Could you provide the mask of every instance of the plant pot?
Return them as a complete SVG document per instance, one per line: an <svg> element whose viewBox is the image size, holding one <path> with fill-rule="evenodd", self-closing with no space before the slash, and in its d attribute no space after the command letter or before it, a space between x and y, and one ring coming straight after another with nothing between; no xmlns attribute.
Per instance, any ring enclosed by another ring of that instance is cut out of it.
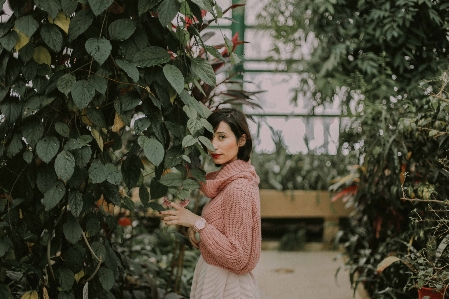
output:
<svg viewBox="0 0 449 299"><path fill-rule="evenodd" d="M443 293L436 290L432 288L423 287L419 289L418 290L419 299L423 299L426 295L427 296L429 297L425 299L443 299Z"/></svg>

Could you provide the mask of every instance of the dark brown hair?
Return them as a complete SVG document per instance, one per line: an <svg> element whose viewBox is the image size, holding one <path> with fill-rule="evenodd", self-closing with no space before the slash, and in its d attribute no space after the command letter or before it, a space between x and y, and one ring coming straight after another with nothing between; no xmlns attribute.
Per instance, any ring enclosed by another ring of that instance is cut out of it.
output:
<svg viewBox="0 0 449 299"><path fill-rule="evenodd" d="M252 139L250 134L246 117L244 113L236 109L232 108L224 108L215 110L207 119L212 126L215 132L219 125L223 121L229 126L236 137L237 142L245 133L246 137L246 142L243 146L239 147L237 158L245 161L249 161L252 148ZM211 132L207 131L203 135L211 140L213 136Z"/></svg>

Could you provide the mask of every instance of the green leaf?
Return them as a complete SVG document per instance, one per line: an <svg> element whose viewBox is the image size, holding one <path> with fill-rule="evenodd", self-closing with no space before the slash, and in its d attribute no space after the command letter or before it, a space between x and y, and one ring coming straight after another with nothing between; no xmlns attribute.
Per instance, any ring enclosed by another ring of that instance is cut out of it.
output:
<svg viewBox="0 0 449 299"><path fill-rule="evenodd" d="M195 137L191 135L186 135L188 136L185 136L182 142L182 147L185 148L193 145L199 141Z"/></svg>
<svg viewBox="0 0 449 299"><path fill-rule="evenodd" d="M157 5L161 0L139 0L138 3L138 12L139 16L148 11Z"/></svg>
<svg viewBox="0 0 449 299"><path fill-rule="evenodd" d="M171 59L170 54L164 49L160 47L154 46L150 46L141 50L134 55L132 62L137 66L144 67L148 67L162 64L170 61Z"/></svg>
<svg viewBox="0 0 449 299"><path fill-rule="evenodd" d="M106 180L108 175L107 170L104 164L102 164L100 160L94 160L89 168L88 173L89 171L89 178L91 179L93 183L100 183Z"/></svg>
<svg viewBox="0 0 449 299"><path fill-rule="evenodd" d="M142 148L144 151L145 155L151 163L158 167L163 160L165 151L163 146L159 141L154 138L149 138L145 136L140 136L138 139L138 143Z"/></svg>
<svg viewBox="0 0 449 299"><path fill-rule="evenodd" d="M34 3L40 8L45 11L54 19L62 9L60 4L59 1L55 0L35 0Z"/></svg>
<svg viewBox="0 0 449 299"><path fill-rule="evenodd" d="M167 186L181 187L183 183L182 173L177 173L171 172L162 176L159 182L164 185Z"/></svg>
<svg viewBox="0 0 449 299"><path fill-rule="evenodd" d="M109 291L112 287L115 281L113 273L110 269L103 267L101 267L98 272L98 276L100 283L105 290Z"/></svg>
<svg viewBox="0 0 449 299"><path fill-rule="evenodd" d="M8 236L4 236L0 238L0 257L3 257L9 250L13 245L12 242Z"/></svg>
<svg viewBox="0 0 449 299"><path fill-rule="evenodd" d="M88 221L86 225L86 228L87 232L90 236L94 236L98 234L99 233L101 229L101 225L99 220L95 217L91 217Z"/></svg>
<svg viewBox="0 0 449 299"><path fill-rule="evenodd" d="M33 57L34 49L34 44L29 42L19 50L19 56L22 60L23 62L27 63Z"/></svg>
<svg viewBox="0 0 449 299"><path fill-rule="evenodd" d="M7 156L10 158L14 156L20 152L22 150L23 146L21 138L22 137L18 135L20 134L14 134L7 149Z"/></svg>
<svg viewBox="0 0 449 299"><path fill-rule="evenodd" d="M82 229L80 225L76 220L74 217L69 217L63 226L63 232L66 239L72 244L76 244L79 240L81 236L82 232Z"/></svg>
<svg viewBox="0 0 449 299"><path fill-rule="evenodd" d="M33 148L35 148L35 147L37 143L42 137L44 133L44 128L42 123L40 119L35 119L31 121L27 121L23 124L22 133L23 138L26 140L27 144Z"/></svg>
<svg viewBox="0 0 449 299"><path fill-rule="evenodd" d="M86 41L85 47L87 52L101 65L104 63L111 53L112 47L111 43L107 39L101 38L91 38ZM96 0L92 0L90 1L94 1Z"/></svg>
<svg viewBox="0 0 449 299"><path fill-rule="evenodd" d="M57 132L62 136L68 138L70 133L70 132L69 128L67 124L62 122L56 122L55 124L55 128L56 132Z"/></svg>
<svg viewBox="0 0 449 299"><path fill-rule="evenodd" d="M33 58L38 64L47 64L49 67L51 64L51 56L47 49L46 48L42 46L39 46L34 49Z"/></svg>
<svg viewBox="0 0 449 299"><path fill-rule="evenodd" d="M22 105L23 104L18 101L9 100L11 101L6 101L1 104L0 107L1 112L5 117L6 121L11 124L15 122L20 115L22 111Z"/></svg>
<svg viewBox="0 0 449 299"><path fill-rule="evenodd" d="M202 118L200 120L203 127L207 129L209 132L214 133L214 130L212 126L207 120L208 119Z"/></svg>
<svg viewBox="0 0 449 299"><path fill-rule="evenodd" d="M82 193L75 189L70 190L70 191L68 195L68 206L70 211L74 217L78 217L80 214L82 210L83 206L83 202Z"/></svg>
<svg viewBox="0 0 449 299"><path fill-rule="evenodd" d="M432 137L438 134L438 131L436 130L431 130L429 133L429 137Z"/></svg>
<svg viewBox="0 0 449 299"><path fill-rule="evenodd" d="M61 291L70 291L72 288L74 281L75 283L74 274L69 268L63 266L58 269L58 281L60 285Z"/></svg>
<svg viewBox="0 0 449 299"><path fill-rule="evenodd" d="M33 157L33 153L30 151L25 151L23 154L23 158L29 165L32 161Z"/></svg>
<svg viewBox="0 0 449 299"><path fill-rule="evenodd" d="M70 42L77 38L80 35L86 31L92 23L94 18L94 16L90 10L81 10L77 12L76 12L75 16L72 18L69 26L69 40Z"/></svg>
<svg viewBox="0 0 449 299"><path fill-rule="evenodd" d="M210 150L213 151L215 151L215 149L211 141L207 138L203 136L199 136L198 139L200 142Z"/></svg>
<svg viewBox="0 0 449 299"><path fill-rule="evenodd" d="M34 33L39 27L39 23L30 15L27 15L16 20L15 23L15 27L20 31L26 35L26 36L31 37Z"/></svg>
<svg viewBox="0 0 449 299"><path fill-rule="evenodd" d="M74 13L78 5L78 1L76 0L61 0L61 3L62 9L67 16L68 14L68 16Z"/></svg>
<svg viewBox="0 0 449 299"><path fill-rule="evenodd" d="M205 45L205 49L206 49L208 53L222 61L226 61L225 60L219 51L215 47L211 46Z"/></svg>
<svg viewBox="0 0 449 299"><path fill-rule="evenodd" d="M88 81L84 80L79 80L74 83L71 92L74 101L76 105L79 109L83 109L90 103L93 98L95 94L95 90L94 88Z"/></svg>
<svg viewBox="0 0 449 299"><path fill-rule="evenodd" d="M44 164L40 166L38 171L36 180L36 184L38 188L41 192L43 194L51 188L58 180L58 179L55 172L53 167L49 165Z"/></svg>
<svg viewBox="0 0 449 299"><path fill-rule="evenodd" d="M163 0L158 4L157 8L158 16L159 16L159 20L164 27L165 27L170 24L173 19L175 18L179 11L181 6L180 2L177 0Z"/></svg>
<svg viewBox="0 0 449 299"><path fill-rule="evenodd" d="M125 71L128 76L135 82L137 82L139 79L139 73L137 67L134 65L125 60L117 59L115 61L118 66Z"/></svg>
<svg viewBox="0 0 449 299"><path fill-rule="evenodd" d="M69 152L64 150L58 154L55 160L55 165L54 165L57 176L65 182L66 182L72 177L75 167L75 159L73 155Z"/></svg>
<svg viewBox="0 0 449 299"><path fill-rule="evenodd" d="M139 189L139 197L142 204L145 208L149 206L148 205L150 200L150 195L147 188L148 187L142 186Z"/></svg>
<svg viewBox="0 0 449 299"><path fill-rule="evenodd" d="M88 81L95 89L96 90L103 95L106 93L107 88L108 80L102 76L95 74L96 75L91 75L88 80Z"/></svg>
<svg viewBox="0 0 449 299"><path fill-rule="evenodd" d="M122 166L122 173L123 179L127 187L130 189L136 186L142 174L141 171L144 167L142 162L139 157L135 155L131 155L130 157L126 158Z"/></svg>
<svg viewBox="0 0 449 299"><path fill-rule="evenodd" d="M47 136L45 137L39 141L36 147L36 152L39 158L46 163L49 163L57 153L59 149L60 146L59 141L56 137L52 136Z"/></svg>
<svg viewBox="0 0 449 299"><path fill-rule="evenodd" d="M198 181L202 182L206 182L205 174L204 170L198 169L190 169L189 173Z"/></svg>
<svg viewBox="0 0 449 299"><path fill-rule="evenodd" d="M191 190L195 190L199 188L200 186L198 182L194 180L190 179L186 179L182 184L183 189Z"/></svg>
<svg viewBox="0 0 449 299"><path fill-rule="evenodd" d="M198 5L201 9L209 11L209 12L213 12L213 8L209 1L207 0L190 0L194 3Z"/></svg>
<svg viewBox="0 0 449 299"><path fill-rule="evenodd" d="M108 29L111 41L112 40L126 40L131 37L134 32L136 29L136 24L133 20L129 19L119 19L117 20L116 20L110 24Z"/></svg>
<svg viewBox="0 0 449 299"><path fill-rule="evenodd" d="M189 119L196 119L198 115L197 110L193 108L186 105L184 106L183 107L183 111L185 112Z"/></svg>
<svg viewBox="0 0 449 299"><path fill-rule="evenodd" d="M78 244L76 245L68 248L66 252L66 256L67 258L65 259L66 265L73 273L78 273L83 269L84 263L84 258L85 252L82 247ZM58 299L60 299L59 296ZM74 296L73 299L75 299Z"/></svg>
<svg viewBox="0 0 449 299"><path fill-rule="evenodd" d="M63 42L63 38L58 26L57 26L53 24L46 24L41 27L40 34L42 38L42 39L50 48L56 52L58 52L61 50Z"/></svg>
<svg viewBox="0 0 449 299"><path fill-rule="evenodd" d="M73 86L76 81L76 77L69 73L68 73L59 78L57 82L57 87L59 91L60 91L66 95L68 95L72 89Z"/></svg>
<svg viewBox="0 0 449 299"><path fill-rule="evenodd" d="M86 109L87 117L94 125L95 125L101 128L106 128L106 122L103 113L99 110L93 107L89 107Z"/></svg>
<svg viewBox="0 0 449 299"><path fill-rule="evenodd" d="M131 110L138 106L141 101L141 98L136 96L135 94L131 94L129 93L122 97L120 97L120 104L121 110L122 112Z"/></svg>
<svg viewBox="0 0 449 299"><path fill-rule="evenodd" d="M187 127L192 134L194 134L203 127L200 120L196 119L189 119L187 122Z"/></svg>
<svg viewBox="0 0 449 299"><path fill-rule="evenodd" d="M164 74L166 78L178 94L182 94L181 93L184 89L184 78L181 71L176 67L168 64L164 66L163 71Z"/></svg>
<svg viewBox="0 0 449 299"><path fill-rule="evenodd" d="M80 138L75 139L71 138L65 143L64 148L66 150L72 150L81 148L84 146L88 145L87 143Z"/></svg>
<svg viewBox="0 0 449 299"><path fill-rule="evenodd" d="M108 163L105 165L107 174L107 178L106 180L110 183L114 185L118 185L121 183L122 179L122 175L118 167L111 163Z"/></svg>
<svg viewBox="0 0 449 299"><path fill-rule="evenodd" d="M19 37L16 31L13 31L8 34L4 36L0 39L0 43L7 51L11 51L13 49L17 42L19 38Z"/></svg>
<svg viewBox="0 0 449 299"><path fill-rule="evenodd" d="M191 60L192 64L191 65L192 72L195 74L203 81L207 84L211 86L215 86L216 84L216 76L212 67L209 63L209 62L201 58L195 58Z"/></svg>
<svg viewBox="0 0 449 299"><path fill-rule="evenodd" d="M134 129L136 134L139 134L146 130L149 126L150 128L151 123L149 119L145 117L137 119L134 123Z"/></svg>
<svg viewBox="0 0 449 299"><path fill-rule="evenodd" d="M90 6L94 14L97 16L99 15L107 9L112 4L114 0L88 0Z"/></svg>
<svg viewBox="0 0 449 299"><path fill-rule="evenodd" d="M48 211L55 207L60 201L63 197L65 193L65 187L63 181L59 181L53 185L49 190L45 192L43 200L43 203L45 207L45 210Z"/></svg>
<svg viewBox="0 0 449 299"><path fill-rule="evenodd" d="M86 146L79 149L78 149L74 151L73 152L75 158L76 164L77 167L83 168L89 163L92 155L92 150L90 146Z"/></svg>
<svg viewBox="0 0 449 299"><path fill-rule="evenodd" d="M122 207L123 207L132 212L134 211L135 207L135 205L133 201L127 196L126 195L123 199L123 203Z"/></svg>
<svg viewBox="0 0 449 299"><path fill-rule="evenodd" d="M103 262L104 261L106 260L106 249L103 244L102 244L98 242L92 242L91 247L94 252L98 258L101 258Z"/></svg>
<svg viewBox="0 0 449 299"><path fill-rule="evenodd" d="M102 184L102 187L103 193L105 200L109 203L111 203L119 207L121 206L121 196L119 192L118 187L117 185L114 185L108 182L106 182Z"/></svg>

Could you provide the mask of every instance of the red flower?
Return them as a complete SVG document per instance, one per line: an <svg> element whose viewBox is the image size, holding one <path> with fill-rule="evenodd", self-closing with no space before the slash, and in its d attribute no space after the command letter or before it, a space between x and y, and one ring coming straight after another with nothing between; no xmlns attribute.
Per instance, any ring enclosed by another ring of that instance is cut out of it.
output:
<svg viewBox="0 0 449 299"><path fill-rule="evenodd" d="M162 207L168 208L170 207L171 201L166 197L164 197L164 201L162 205L164 206Z"/></svg>
<svg viewBox="0 0 449 299"><path fill-rule="evenodd" d="M118 219L118 224L123 227L127 226L131 226L132 224L132 222L130 218L126 217L122 217Z"/></svg>
<svg viewBox="0 0 449 299"><path fill-rule="evenodd" d="M180 202L180 206L184 208L189 204L189 200L188 199L184 199L186 200L183 200Z"/></svg>

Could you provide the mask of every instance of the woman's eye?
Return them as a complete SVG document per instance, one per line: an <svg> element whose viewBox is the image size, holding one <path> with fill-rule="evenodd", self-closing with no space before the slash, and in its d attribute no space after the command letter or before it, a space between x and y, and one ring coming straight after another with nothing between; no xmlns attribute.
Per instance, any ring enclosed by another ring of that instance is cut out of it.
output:
<svg viewBox="0 0 449 299"><path fill-rule="evenodd" d="M219 135L219 139L222 140L226 137L223 135Z"/></svg>

